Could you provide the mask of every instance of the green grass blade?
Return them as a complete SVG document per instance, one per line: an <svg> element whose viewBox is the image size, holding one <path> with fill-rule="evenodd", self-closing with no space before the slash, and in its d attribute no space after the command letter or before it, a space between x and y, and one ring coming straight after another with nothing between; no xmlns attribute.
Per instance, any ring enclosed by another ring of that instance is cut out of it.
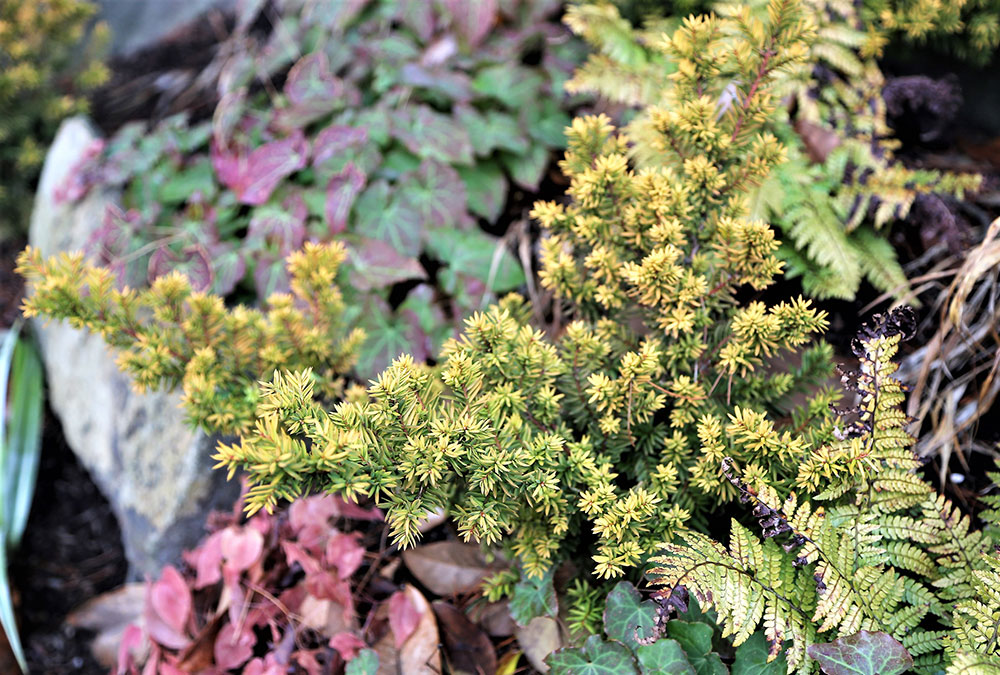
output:
<svg viewBox="0 0 1000 675"><path fill-rule="evenodd" d="M42 365L36 351L29 341L19 338L20 323L5 334L0 345L0 472L0 488L3 492L0 496L0 622L12 651L22 671L27 673L27 665L17 628L7 568L7 553L18 544L25 529L33 495L40 456L41 421L44 402ZM11 413L8 418L8 393Z"/></svg>
<svg viewBox="0 0 1000 675"><path fill-rule="evenodd" d="M8 455L16 459L16 469L8 476L13 485L4 485L15 488L10 491L11 500L9 504L7 540L10 550L15 550L18 546L26 526L34 493L41 451L41 439L44 399L42 363L32 342L22 338L15 349L11 374L11 417L8 427Z"/></svg>

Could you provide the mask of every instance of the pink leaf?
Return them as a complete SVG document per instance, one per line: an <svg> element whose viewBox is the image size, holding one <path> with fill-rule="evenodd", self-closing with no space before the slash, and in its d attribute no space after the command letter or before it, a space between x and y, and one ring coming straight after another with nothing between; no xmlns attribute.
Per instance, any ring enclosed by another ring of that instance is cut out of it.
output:
<svg viewBox="0 0 1000 675"><path fill-rule="evenodd" d="M221 629L214 643L214 655L216 666L224 670L237 668L247 662L253 656L253 648L256 641L253 633L249 625L242 631L237 633L235 625L227 622Z"/></svg>
<svg viewBox="0 0 1000 675"><path fill-rule="evenodd" d="M289 522L296 536L304 526L311 524L321 524L328 527L330 519L341 516L341 509L336 497L329 495L307 497L294 501L290 507Z"/></svg>
<svg viewBox="0 0 1000 675"><path fill-rule="evenodd" d="M352 162L348 162L344 169L329 180L326 190L325 214L330 232L334 234L342 232L346 227L351 208L357 196L366 183L366 175Z"/></svg>
<svg viewBox="0 0 1000 675"><path fill-rule="evenodd" d="M171 649L181 649L190 642L185 630L192 606L191 594L184 579L173 566L166 566L163 571L161 578L149 586L144 614L147 630L151 638L158 643Z"/></svg>
<svg viewBox="0 0 1000 675"><path fill-rule="evenodd" d="M340 533L336 533L328 540L325 552L326 564L336 567L341 580L348 579L360 566L364 557L365 549L359 545L356 536Z"/></svg>
<svg viewBox="0 0 1000 675"><path fill-rule="evenodd" d="M117 660L119 673L134 668L134 660L133 655L142 647L144 640L144 635L141 627L135 624L130 624L124 629L117 651Z"/></svg>
<svg viewBox="0 0 1000 675"><path fill-rule="evenodd" d="M359 650L366 648L366 643L358 637L352 633L344 632L340 632L333 636L329 642L329 646L336 650L344 661L349 661L356 657Z"/></svg>
<svg viewBox="0 0 1000 675"><path fill-rule="evenodd" d="M350 149L364 145L368 139L368 131L366 126L356 127L333 124L320 131L313 142L312 161L313 167L318 167L329 160L342 154Z"/></svg>
<svg viewBox="0 0 1000 675"><path fill-rule="evenodd" d="M384 516L381 510L375 507L367 508L360 507L356 502L344 500L341 496L333 498L338 502L339 506L340 515L345 518L357 520L380 522L384 521Z"/></svg>
<svg viewBox="0 0 1000 675"><path fill-rule="evenodd" d="M247 570L260 558L264 543L263 536L257 530L246 528L230 527L222 531L220 545L222 554L227 564L239 571Z"/></svg>
<svg viewBox="0 0 1000 675"><path fill-rule="evenodd" d="M307 576L321 572L321 566L318 560L309 554L304 548L293 542L286 541L282 541L281 545L287 559L289 565L296 563L300 565Z"/></svg>
<svg viewBox="0 0 1000 675"><path fill-rule="evenodd" d="M246 148L237 147L234 153L212 141L211 152L213 166L220 181L234 191L239 201L246 204L257 205L264 204L283 179L306 166L309 150L308 142L301 130L296 130L287 138L277 141L266 142L247 154Z"/></svg>
<svg viewBox="0 0 1000 675"><path fill-rule="evenodd" d="M221 544L222 532L215 532L207 538L201 547L192 553L193 559L188 562L196 569L195 589L201 589L214 584L221 580L222 549Z"/></svg>
<svg viewBox="0 0 1000 675"><path fill-rule="evenodd" d="M415 630L421 618L421 612L413 604L405 590L394 592L389 600L389 622L394 635L396 648L399 649Z"/></svg>
<svg viewBox="0 0 1000 675"><path fill-rule="evenodd" d="M498 9L496 0L445 0L445 6L452 17L457 30L470 47L477 47L489 33L497 18Z"/></svg>

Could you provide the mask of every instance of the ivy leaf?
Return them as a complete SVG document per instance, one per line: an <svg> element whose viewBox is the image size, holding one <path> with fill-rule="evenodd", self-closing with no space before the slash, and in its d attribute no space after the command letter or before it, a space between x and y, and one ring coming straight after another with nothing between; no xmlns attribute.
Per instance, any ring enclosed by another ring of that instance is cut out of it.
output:
<svg viewBox="0 0 1000 675"><path fill-rule="evenodd" d="M494 162L482 162L473 167L458 167L458 174L464 184L470 210L492 222L496 222L505 204L508 188L507 181L503 173Z"/></svg>
<svg viewBox="0 0 1000 675"><path fill-rule="evenodd" d="M454 27L466 44L473 49L479 46L488 34L496 21L498 9L497 0L444 0L444 5L452 19Z"/></svg>
<svg viewBox="0 0 1000 675"><path fill-rule="evenodd" d="M406 205L403 201L392 195L392 191L386 180L380 179L370 184L357 200L355 204L356 231L364 232L368 236L390 243L401 254L412 257L418 256L421 249L421 222L418 214Z"/></svg>
<svg viewBox="0 0 1000 675"><path fill-rule="evenodd" d="M621 580L607 596L604 614L604 625L608 637L624 644L634 650L639 644L637 638L648 638L654 634L658 610L657 604L649 600L643 601L640 594L630 582Z"/></svg>
<svg viewBox="0 0 1000 675"><path fill-rule="evenodd" d="M520 129L518 121L514 116L495 110L481 112L470 106L455 106L454 116L468 132L477 156L487 157L496 149L506 150L516 154L522 154L529 151L529 143Z"/></svg>
<svg viewBox="0 0 1000 675"><path fill-rule="evenodd" d="M437 160L447 164L458 164L471 165L473 161L472 141L465 129L454 124L454 120L450 116L436 112L426 105L407 107L394 113L392 122L392 134L412 152L422 158Z"/></svg>
<svg viewBox="0 0 1000 675"><path fill-rule="evenodd" d="M550 156L550 151L541 144L533 144L525 154L515 154L504 152L500 155L501 162L510 174L514 182L526 189L532 191L537 191L545 170L549 164Z"/></svg>
<svg viewBox="0 0 1000 675"><path fill-rule="evenodd" d="M769 655L769 646L763 633L758 632L753 634L750 638L736 649L735 659L731 669L732 675L784 675L787 671L786 659L783 652L769 664L767 660Z"/></svg>
<svg viewBox="0 0 1000 675"><path fill-rule="evenodd" d="M318 133L313 142L313 155L312 166L317 169L328 161L341 155L350 150L360 148L368 141L368 129L364 126L353 126L338 124L331 124Z"/></svg>
<svg viewBox="0 0 1000 675"><path fill-rule="evenodd" d="M473 82L473 90L480 95L494 99L512 110L521 110L525 108L537 106L538 93L544 82L541 76L528 68L508 63L501 63L486 67L478 72Z"/></svg>
<svg viewBox="0 0 1000 675"><path fill-rule="evenodd" d="M435 15L433 3L426 0L398 0L398 16L404 25L409 28L424 42L429 41L434 33Z"/></svg>
<svg viewBox="0 0 1000 675"><path fill-rule="evenodd" d="M189 200L197 194L202 200L208 201L214 197L218 189L210 161L206 158L202 158L166 180L159 188L159 201L163 204L179 204Z"/></svg>
<svg viewBox="0 0 1000 675"><path fill-rule="evenodd" d="M354 289L364 291L387 287L401 281L412 279L426 279L426 273L416 258L403 256L388 243L378 240L362 237L357 244L350 248L350 261L353 272L351 276L351 284Z"/></svg>
<svg viewBox="0 0 1000 675"><path fill-rule="evenodd" d="M582 648L563 648L547 657L546 662L550 667L552 675L635 675L637 672L633 658L625 647L615 642L606 642L596 635L591 635Z"/></svg>
<svg viewBox="0 0 1000 675"><path fill-rule="evenodd" d="M465 225L466 215L466 190L457 172L452 167L430 160L424 160L417 170L402 177L398 189L398 197L409 211L413 211L421 221L424 228L452 228Z"/></svg>
<svg viewBox="0 0 1000 675"><path fill-rule="evenodd" d="M461 276L468 275L486 284L486 290L498 293L510 291L525 283L524 271L500 240L477 229L468 231L442 229L427 232L428 251L438 260L447 261L448 265L439 272L442 289L455 296L460 290Z"/></svg>
<svg viewBox="0 0 1000 675"><path fill-rule="evenodd" d="M325 216L328 227L331 234L337 234L346 229L349 215L356 198L366 183L366 175L350 161L343 170L331 177L326 187Z"/></svg>
<svg viewBox="0 0 1000 675"><path fill-rule="evenodd" d="M515 585L509 605L512 618L520 625L525 626L533 619L540 616L555 616L558 611L558 604L553 582L553 570L550 570L540 577L532 577L522 576L521 580Z"/></svg>
<svg viewBox="0 0 1000 675"><path fill-rule="evenodd" d="M212 163L220 182L232 190L241 204L260 205L266 202L274 190L284 178L305 167L309 149L308 143L300 130L285 139L265 143L250 152L238 147L235 151L212 142Z"/></svg>
<svg viewBox="0 0 1000 675"><path fill-rule="evenodd" d="M681 621L668 621L667 626L667 632L669 637L676 640L681 646L698 675L727 675L728 671L718 654L712 651L712 644L713 628L703 623L692 623Z"/></svg>
<svg viewBox="0 0 1000 675"><path fill-rule="evenodd" d="M273 204L268 204L254 209L251 216L247 232L246 240L248 244L262 246L273 245L283 255L287 255L301 248L304 242L306 234L304 214Z"/></svg>
<svg viewBox="0 0 1000 675"><path fill-rule="evenodd" d="M635 654L639 663L639 670L642 675L696 675L696 671L687 658L686 654L676 640L663 638L647 645L639 645L635 650Z"/></svg>
<svg viewBox="0 0 1000 675"><path fill-rule="evenodd" d="M361 650L356 657L346 664L345 675L376 675L378 670L379 662L378 654L372 649L365 648Z"/></svg>
<svg viewBox="0 0 1000 675"><path fill-rule="evenodd" d="M331 73L327 56L323 51L315 51L301 58L289 71L283 90L290 105L275 112L274 123L276 127L289 130L302 128L317 119L347 105L360 105L360 94Z"/></svg>
<svg viewBox="0 0 1000 675"><path fill-rule="evenodd" d="M810 645L807 650L808 656L816 660L827 675L897 675L910 669L913 665L913 659L904 647L888 633L861 631L856 634L840 638L829 643Z"/></svg>

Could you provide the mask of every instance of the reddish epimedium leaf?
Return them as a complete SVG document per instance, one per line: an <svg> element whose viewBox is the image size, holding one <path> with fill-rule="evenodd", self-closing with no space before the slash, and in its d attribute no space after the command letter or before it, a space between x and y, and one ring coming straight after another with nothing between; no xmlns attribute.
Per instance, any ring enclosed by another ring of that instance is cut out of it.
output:
<svg viewBox="0 0 1000 675"><path fill-rule="evenodd" d="M240 667L253 656L253 648L256 641L251 626L244 626L243 630L238 630L235 624L226 623L220 630L215 640L214 649L215 665L222 670L228 670Z"/></svg>
<svg viewBox="0 0 1000 675"><path fill-rule="evenodd" d="M329 160L342 154L349 150L363 146L368 140L368 130L366 126L355 126L332 124L319 132L313 141L312 154L312 167L319 167Z"/></svg>
<svg viewBox="0 0 1000 675"><path fill-rule="evenodd" d="M253 211L247 231L247 241L274 246L280 255L287 255L301 248L304 242L306 234L305 214L295 208L289 208L286 199L286 205L280 206L270 204L258 207Z"/></svg>
<svg viewBox="0 0 1000 675"><path fill-rule="evenodd" d="M357 105L360 101L360 96L354 88L332 74L326 54L322 50L306 54L290 70L284 86L284 91L289 103L288 107L280 109L275 114L274 123L278 128L299 129L316 119L346 105Z"/></svg>
<svg viewBox="0 0 1000 675"><path fill-rule="evenodd" d="M455 28L469 47L477 47L489 33L497 18L498 9L497 0L444 0L444 4L453 21Z"/></svg>
<svg viewBox="0 0 1000 675"><path fill-rule="evenodd" d="M389 287L398 282L413 279L426 279L426 273L417 259L400 254L394 247L383 241L365 237L359 240L357 244L350 249L350 259L352 268L351 283L356 290L365 291Z"/></svg>
<svg viewBox="0 0 1000 675"><path fill-rule="evenodd" d="M414 32L422 41L426 42L433 36L435 19L434 4L425 0L399 0L398 5L398 15L403 24Z"/></svg>
<svg viewBox="0 0 1000 675"><path fill-rule="evenodd" d="M354 634L347 632L339 632L330 639L329 646L337 651L344 661L349 661L356 657L358 652L366 647L366 643Z"/></svg>
<svg viewBox="0 0 1000 675"><path fill-rule="evenodd" d="M246 148L238 146L234 149L224 148L213 141L211 148L213 166L220 181L232 190L241 204L260 205L266 202L274 190L283 179L306 166L310 147L301 130L297 130L285 139L267 142L248 152Z"/></svg>
<svg viewBox="0 0 1000 675"><path fill-rule="evenodd" d="M331 177L327 185L326 191L325 214L330 233L337 234L346 229L348 218L355 200L367 182L365 174L350 161L343 171Z"/></svg>
<svg viewBox="0 0 1000 675"><path fill-rule="evenodd" d="M411 600L406 589L393 593L389 599L389 609L388 613L390 626L394 635L395 645L398 650L416 629L421 617L421 613Z"/></svg>
<svg viewBox="0 0 1000 675"><path fill-rule="evenodd" d="M325 553L326 564L336 568L341 580L349 579L360 566L364 558L365 550L358 542L356 535L351 534L335 533L327 542Z"/></svg>
<svg viewBox="0 0 1000 675"><path fill-rule="evenodd" d="M56 187L52 198L57 205L69 202L75 202L83 198L93 186L100 182L100 158L106 146L106 141L102 139L93 139L84 149L77 161L67 174L62 183Z"/></svg>

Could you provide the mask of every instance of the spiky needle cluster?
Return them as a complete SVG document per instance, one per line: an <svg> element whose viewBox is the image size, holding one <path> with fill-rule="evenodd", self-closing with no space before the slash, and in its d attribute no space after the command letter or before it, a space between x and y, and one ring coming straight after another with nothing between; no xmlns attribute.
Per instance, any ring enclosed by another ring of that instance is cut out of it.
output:
<svg viewBox="0 0 1000 675"><path fill-rule="evenodd" d="M118 366L132 375L136 389L182 386L185 410L191 422L206 429L230 434L248 431L256 417L259 381L279 369L312 368L318 392L329 401L338 397L343 387L342 375L351 369L364 334L358 330L349 330L342 321L345 305L335 279L346 254L341 243L326 245L309 244L287 258L292 294L272 294L262 311L241 306L227 308L220 297L192 290L189 279L177 271L159 278L147 289L117 288L111 271L88 263L81 254L65 254L44 260L37 249L28 248L19 256L17 272L26 278L29 293L23 307L24 315L67 320L73 326L99 333L108 345L119 350Z"/></svg>
<svg viewBox="0 0 1000 675"><path fill-rule="evenodd" d="M624 141L602 116L578 119L568 131L569 150L561 166L572 181L569 205L537 204L534 213L550 235L542 242L542 279L578 316L553 343L526 325L527 309L516 297L470 319L462 337L445 346L439 371L432 372L402 357L365 392L355 391L329 414L312 402L306 373L278 377L266 388L255 433L218 452L220 464L252 474L251 511L315 489L370 495L386 508L394 538L404 545L414 542L420 518L438 508L448 509L465 537L485 542L505 541L530 575L539 574L572 553L591 553L599 577L619 576L689 519L703 523L707 510L739 494L721 473L717 459L727 452L723 419L732 404L788 413L790 393L826 375L829 351L822 346L807 351L794 369L774 363L779 352L798 348L825 325L825 316L801 299L770 305L757 301L741 306L734 300L738 288L765 288L780 270L773 233L765 223L745 219L746 190L783 156L780 143L760 129L774 106L769 90L774 71L803 56L802 38L810 29L794 2L774 1L769 20L690 18L667 42L682 62L674 98L649 113L657 126L658 152L675 153L672 165L635 172L626 156ZM754 465L755 447L739 455L782 484L794 476L800 447L791 441ZM822 391L793 416L805 434L830 435L825 413L833 395ZM717 69L736 76L729 105L718 108ZM731 422L729 434L749 426L750 413ZM715 450L699 452L700 438L714 439ZM597 547L580 551L589 536Z"/></svg>

